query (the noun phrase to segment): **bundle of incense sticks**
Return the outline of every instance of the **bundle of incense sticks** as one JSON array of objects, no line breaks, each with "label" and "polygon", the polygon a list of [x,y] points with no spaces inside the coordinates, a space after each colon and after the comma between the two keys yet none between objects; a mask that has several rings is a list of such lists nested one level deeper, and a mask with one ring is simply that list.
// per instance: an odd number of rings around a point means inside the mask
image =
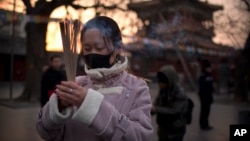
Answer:
[{"label": "bundle of incense sticks", "polygon": [[67,20],[67,19],[62,22],[60,22],[60,28],[62,40],[63,48],[63,53],[65,65],[65,68],[68,82],[69,81],[75,81],[77,65],[77,61],[78,55],[77,48],[79,35],[81,24],[81,22],[77,20]]}]

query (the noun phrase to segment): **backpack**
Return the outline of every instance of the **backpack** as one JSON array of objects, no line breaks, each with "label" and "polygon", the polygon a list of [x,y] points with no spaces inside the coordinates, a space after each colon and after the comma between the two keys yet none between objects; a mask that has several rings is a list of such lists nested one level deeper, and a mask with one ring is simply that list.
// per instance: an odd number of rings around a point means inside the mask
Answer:
[{"label": "backpack", "polygon": [[191,124],[192,120],[192,110],[193,112],[194,105],[193,101],[189,98],[188,97],[188,102],[187,106],[186,117],[187,124]]}]

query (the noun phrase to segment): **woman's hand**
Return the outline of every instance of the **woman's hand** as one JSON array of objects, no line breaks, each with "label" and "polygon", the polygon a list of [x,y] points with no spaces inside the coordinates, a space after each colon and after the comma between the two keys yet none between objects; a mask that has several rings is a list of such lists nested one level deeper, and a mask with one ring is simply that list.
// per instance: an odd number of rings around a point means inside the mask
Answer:
[{"label": "woman's hand", "polygon": [[153,106],[151,108],[151,112],[155,112],[156,108],[157,107]]},{"label": "woman's hand", "polygon": [[87,89],[86,88],[82,87],[75,82],[69,81],[62,81],[61,84],[56,86],[56,93],[60,100],[63,101],[64,104],[74,105],[75,106],[80,107],[87,93]]},{"label": "woman's hand", "polygon": [[58,104],[59,110],[61,113],[63,109],[69,106],[70,106],[70,104],[63,100],[59,98],[58,101],[59,99]]}]

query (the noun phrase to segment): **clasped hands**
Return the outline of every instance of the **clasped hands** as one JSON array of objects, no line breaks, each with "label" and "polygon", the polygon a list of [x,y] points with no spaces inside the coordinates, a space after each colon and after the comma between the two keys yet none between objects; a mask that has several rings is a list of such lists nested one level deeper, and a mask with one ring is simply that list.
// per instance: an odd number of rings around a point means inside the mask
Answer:
[{"label": "clasped hands", "polygon": [[62,81],[61,84],[56,85],[56,89],[55,92],[58,97],[59,101],[59,109],[61,110],[69,106],[75,106],[79,108],[84,100],[87,93],[87,89],[81,86],[75,82],[71,81]]}]

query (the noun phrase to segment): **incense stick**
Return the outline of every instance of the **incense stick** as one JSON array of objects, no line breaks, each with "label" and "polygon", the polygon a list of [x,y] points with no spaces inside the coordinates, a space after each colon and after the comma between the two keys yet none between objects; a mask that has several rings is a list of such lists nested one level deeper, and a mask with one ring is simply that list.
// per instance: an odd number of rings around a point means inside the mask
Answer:
[{"label": "incense stick", "polygon": [[71,21],[73,20],[66,20],[62,22],[60,22],[60,28],[62,40],[63,48],[63,53],[65,65],[65,68],[68,82],[69,81],[75,81],[77,65],[77,60],[78,56],[77,49],[77,45],[78,37],[80,30],[81,23],[77,20]]}]

